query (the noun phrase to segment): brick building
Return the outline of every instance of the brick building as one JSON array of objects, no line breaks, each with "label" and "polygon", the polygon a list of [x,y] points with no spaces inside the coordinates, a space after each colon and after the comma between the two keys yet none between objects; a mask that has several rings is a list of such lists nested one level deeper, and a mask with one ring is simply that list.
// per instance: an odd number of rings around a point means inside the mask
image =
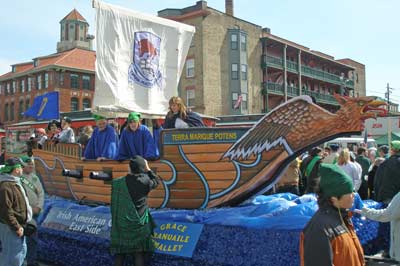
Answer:
[{"label": "brick building", "polygon": [[11,71],[5,74],[0,76],[0,123],[6,125],[28,120],[30,119],[21,114],[30,107],[35,97],[51,91],[59,91],[60,112],[76,111],[91,107],[94,92],[95,72],[95,52],[91,50],[91,43],[92,37],[86,33],[89,25],[83,17],[75,9],[60,21],[60,40],[57,45],[57,53],[34,58],[29,62],[15,64],[11,66]]},{"label": "brick building", "polygon": [[349,96],[365,95],[365,66],[350,59],[335,60],[333,57],[271,34],[271,30],[233,16],[233,0],[225,0],[226,11],[222,12],[207,6],[207,1],[198,1],[195,5],[180,9],[165,9],[158,12],[159,16],[167,18],[192,25],[196,27],[196,32],[186,60],[185,70],[182,74],[179,89],[179,93],[193,110],[213,116],[259,113],[265,112],[272,109],[282,102],[297,95],[306,94],[314,97],[318,104],[332,111],[337,110],[338,104],[333,97],[333,93],[338,93]]}]

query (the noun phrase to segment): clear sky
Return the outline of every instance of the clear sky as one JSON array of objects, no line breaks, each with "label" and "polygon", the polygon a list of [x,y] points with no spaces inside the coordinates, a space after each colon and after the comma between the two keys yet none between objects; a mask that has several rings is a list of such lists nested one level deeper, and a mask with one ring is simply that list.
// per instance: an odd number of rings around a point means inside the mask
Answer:
[{"label": "clear sky", "polygon": [[[390,99],[400,104],[400,26],[399,20],[400,0],[337,0],[333,1],[311,0],[234,0],[234,16],[261,26],[270,28],[273,34],[335,57],[336,59],[349,58],[364,64],[366,68],[366,77],[367,95],[376,95],[384,98],[387,82],[394,89]],[[0,30],[0,74],[10,71],[10,65],[27,61],[35,57],[50,54],[56,52],[56,44],[59,40],[60,20],[75,8],[84,16],[90,25],[89,33],[94,34],[94,10],[91,6],[91,0],[10,0],[1,3]],[[157,11],[167,8],[181,8],[196,4],[196,0],[109,0],[105,2],[156,15]],[[208,6],[224,12],[225,0],[208,0]]]}]

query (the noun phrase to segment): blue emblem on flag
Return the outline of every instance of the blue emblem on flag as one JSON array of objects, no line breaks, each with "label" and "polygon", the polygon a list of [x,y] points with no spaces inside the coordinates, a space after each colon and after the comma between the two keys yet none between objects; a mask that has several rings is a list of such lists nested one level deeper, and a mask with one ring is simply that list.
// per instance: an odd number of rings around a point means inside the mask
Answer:
[{"label": "blue emblem on flag", "polygon": [[139,84],[144,87],[151,88],[156,85],[161,88],[161,80],[162,76],[161,72],[159,68],[160,54],[160,48],[161,38],[149,32],[135,32],[134,36],[133,51],[133,61],[129,68],[128,75],[129,82],[132,83],[134,82]]}]

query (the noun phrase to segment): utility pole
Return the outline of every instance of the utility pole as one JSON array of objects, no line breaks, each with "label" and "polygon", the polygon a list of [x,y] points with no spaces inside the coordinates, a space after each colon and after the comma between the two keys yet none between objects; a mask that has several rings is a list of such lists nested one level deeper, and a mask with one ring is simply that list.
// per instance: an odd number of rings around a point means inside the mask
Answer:
[{"label": "utility pole", "polygon": [[392,132],[391,128],[392,124],[391,126],[390,108],[390,95],[392,92],[393,88],[390,88],[389,83],[387,83],[387,92],[385,94],[386,99],[387,97],[387,101],[388,107],[387,105],[388,111],[387,117],[388,119],[388,141],[389,147],[391,144],[391,136]]},{"label": "utility pole", "polygon": [[388,109],[388,113],[389,113],[390,101],[390,95],[392,92],[393,88],[390,88],[389,83],[387,83],[387,92],[385,94],[385,98],[387,98]]}]

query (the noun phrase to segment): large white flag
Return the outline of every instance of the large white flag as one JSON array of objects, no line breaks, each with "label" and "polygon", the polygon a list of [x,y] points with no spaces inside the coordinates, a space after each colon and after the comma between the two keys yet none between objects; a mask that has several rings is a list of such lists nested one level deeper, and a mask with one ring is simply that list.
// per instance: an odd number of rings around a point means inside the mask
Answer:
[{"label": "large white flag", "polygon": [[107,4],[99,1],[95,1],[96,17],[96,88],[93,107],[112,106],[149,114],[166,114],[170,97],[177,96],[177,88],[180,77],[195,29],[191,26],[173,21]]}]

